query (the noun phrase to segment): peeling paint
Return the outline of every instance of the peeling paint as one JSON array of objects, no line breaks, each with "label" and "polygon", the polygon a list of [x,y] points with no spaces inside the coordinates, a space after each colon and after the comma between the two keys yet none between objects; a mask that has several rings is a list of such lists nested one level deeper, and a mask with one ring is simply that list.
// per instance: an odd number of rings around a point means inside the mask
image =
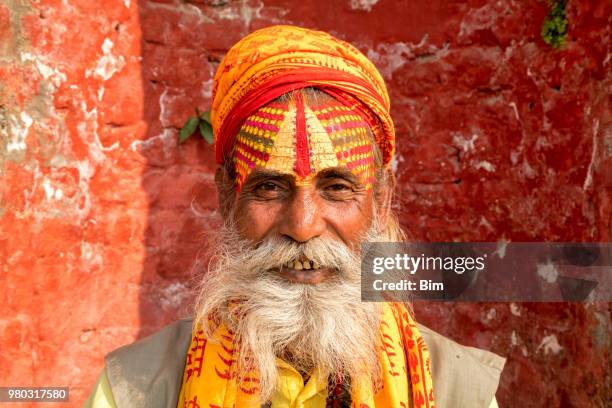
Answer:
[{"label": "peeling paint", "polygon": [[599,132],[599,120],[595,119],[593,124],[592,135],[592,150],[591,159],[589,163],[586,176],[583,185],[583,190],[587,190],[592,184],[592,177],[594,165],[596,160],[598,156],[597,154],[598,150],[598,141],[597,136]]},{"label": "peeling paint", "polygon": [[543,337],[539,345],[536,350],[537,353],[542,348],[545,355],[552,354],[557,354],[564,348],[560,346],[557,337],[553,334]]},{"label": "peeling paint", "polygon": [[93,266],[103,266],[104,262],[103,253],[103,248],[101,244],[96,244],[84,241],[82,241],[80,246],[81,254],[81,260],[89,269]]},{"label": "peeling paint", "polygon": [[544,264],[537,264],[537,273],[545,282],[552,283],[556,282],[559,274],[555,267],[553,263],[549,262]]},{"label": "peeling paint", "polygon": [[230,6],[225,6],[227,7],[220,7],[214,11],[214,13],[215,17],[220,19],[223,20],[236,20],[241,18],[241,15],[238,10],[234,7]]},{"label": "peeling paint", "polygon": [[517,106],[515,102],[510,102],[509,105],[512,108],[515,115],[516,120],[520,122],[520,118]]},{"label": "peeling paint", "polygon": [[435,60],[439,60],[448,54],[448,44],[441,48],[431,44],[427,44],[429,36],[426,32],[419,43],[415,44],[409,42],[381,43],[377,44],[376,48],[367,50],[367,57],[374,62],[383,77],[389,81],[392,77],[394,72],[404,66],[408,60],[417,57],[417,49],[420,54],[428,54],[428,61]]},{"label": "peeling paint", "polygon": [[486,324],[490,323],[490,322],[496,318],[497,312],[495,308],[490,308],[487,312],[482,318],[481,316],[481,321]]},{"label": "peeling paint", "polygon": [[202,82],[201,87],[201,94],[203,98],[208,100],[212,98],[213,82],[212,78],[210,80]]},{"label": "peeling paint", "polygon": [[399,163],[403,160],[403,157],[399,156],[398,154],[394,154],[391,159],[391,167],[394,173],[397,173]]},{"label": "peeling paint", "polygon": [[65,73],[61,72],[58,68],[54,68],[44,61],[43,56],[35,55],[29,52],[23,52],[19,55],[22,62],[33,62],[36,68],[43,78],[45,80],[50,80],[51,83],[56,89],[60,87],[62,83],[67,81],[67,77]]},{"label": "peeling paint", "polygon": [[46,199],[49,200],[60,200],[63,196],[63,191],[59,188],[54,188],[51,184],[50,180],[46,179],[42,181],[42,187],[45,193]]},{"label": "peeling paint", "polygon": [[463,38],[468,37],[474,33],[486,29],[491,30],[498,27],[498,20],[501,14],[500,9],[504,10],[509,6],[502,4],[502,2],[492,3],[488,3],[479,8],[471,9],[469,10],[461,21],[459,33],[459,38]]},{"label": "peeling paint", "polygon": [[253,5],[249,4],[252,2],[243,1],[240,5],[240,14],[244,22],[245,27],[249,28],[254,17],[258,19],[261,18],[261,11],[264,7],[263,1],[258,1]]},{"label": "peeling paint", "polygon": [[78,202],[82,201],[82,205],[77,207],[78,221],[83,222],[89,215],[92,207],[89,183],[95,173],[95,169],[89,161],[83,160],[76,163],[79,178],[78,181],[78,192],[77,196]]},{"label": "peeling paint", "polygon": [[122,55],[118,56],[112,54],[111,52],[115,44],[109,38],[105,38],[101,47],[103,55],[98,61],[95,68],[87,70],[85,76],[88,77],[92,75],[96,78],[106,81],[112,77],[116,73],[121,71],[126,64],[125,59]]},{"label": "peeling paint", "polygon": [[610,316],[605,314],[601,312],[595,312],[594,315],[596,319],[596,324],[592,331],[593,333],[594,345],[600,348],[609,350],[612,346],[612,342],[611,335],[612,333]]},{"label": "peeling paint", "polygon": [[478,138],[478,134],[472,134],[469,139],[464,136],[460,133],[453,133],[453,144],[457,147],[463,150],[463,152],[469,152],[475,150],[475,143]]},{"label": "peeling paint", "polygon": [[480,161],[475,164],[475,168],[478,169],[482,169],[488,172],[493,172],[496,170],[496,166],[493,164],[487,161]]},{"label": "peeling paint", "polygon": [[160,109],[159,120],[163,127],[169,127],[171,124],[171,118],[167,115],[166,108],[167,104],[171,104],[177,96],[169,95],[168,88],[165,87],[161,93],[159,99],[159,105]]},{"label": "peeling paint", "polygon": [[510,241],[504,240],[498,240],[496,249],[493,253],[493,255],[497,255],[500,259],[504,259],[507,247],[507,246]]},{"label": "peeling paint", "polygon": [[[197,24],[205,24],[216,23],[213,19],[207,16],[194,4],[188,3],[183,1],[176,3],[165,3],[151,2],[147,3],[146,7],[151,10],[160,9],[166,10],[175,13],[177,12],[184,16],[190,16],[197,17]],[[178,21],[181,28],[185,26],[183,21]],[[212,8],[212,12],[219,12],[219,10],[214,10],[217,8]]]},{"label": "peeling paint", "polygon": [[350,8],[353,10],[361,10],[365,11],[370,12],[374,6],[378,3],[378,0],[350,0]]},{"label": "peeling paint", "polygon": [[104,87],[99,87],[97,92],[98,100],[98,101],[102,101],[103,95],[104,97],[105,89]]},{"label": "peeling paint", "polygon": [[183,284],[179,282],[175,282],[162,289],[162,293],[160,298],[160,302],[162,309],[167,310],[179,308],[183,304],[184,300],[188,298],[189,294],[189,289]]},{"label": "peeling paint", "polygon": [[521,316],[521,312],[519,306],[515,303],[510,303],[510,306],[509,304],[511,314],[515,316]]},{"label": "peeling paint", "polygon": [[27,148],[26,140],[29,130],[33,123],[31,116],[26,112],[24,111],[20,113],[19,118],[12,114],[6,115],[6,120],[8,125],[8,129],[0,129],[0,135],[2,135],[4,139],[8,141],[6,148],[7,158],[15,157],[10,154],[24,152]]},{"label": "peeling paint", "polygon": [[527,178],[532,179],[536,177],[537,175],[535,171],[531,166],[527,160],[523,160],[521,167],[522,174]]},{"label": "peeling paint", "polygon": [[519,340],[518,335],[517,335],[515,330],[512,330],[511,335],[511,344],[512,346],[516,346],[519,344]]},{"label": "peeling paint", "polygon": [[495,230],[491,224],[487,219],[486,217],[482,216],[481,215],[480,220],[478,225],[484,227],[488,230],[492,232],[496,231]]},{"label": "peeling paint", "polygon": [[176,145],[176,133],[171,129],[167,128],[162,131],[161,134],[151,137],[145,140],[136,140],[130,143],[129,148],[134,152],[139,151],[137,152],[145,153],[147,149],[151,148],[158,143],[162,144],[164,153],[167,158],[170,153],[171,148]]}]

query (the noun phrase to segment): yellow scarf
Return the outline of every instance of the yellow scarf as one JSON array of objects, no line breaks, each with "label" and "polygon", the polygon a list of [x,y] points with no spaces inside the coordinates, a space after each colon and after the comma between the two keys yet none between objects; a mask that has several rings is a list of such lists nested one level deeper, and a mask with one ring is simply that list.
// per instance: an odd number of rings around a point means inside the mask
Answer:
[{"label": "yellow scarf", "polygon": [[[354,384],[351,390],[351,407],[360,408],[384,407],[389,408],[435,407],[428,350],[419,332],[412,314],[402,303],[384,304],[379,341],[378,354],[383,372],[383,383],[379,390],[365,389]],[[260,406],[257,373],[238,381],[232,367],[236,360],[233,333],[221,324],[210,339],[205,338],[199,325],[195,329],[189,349],[177,408],[248,408]],[[287,363],[278,358],[279,379],[276,391],[270,402],[271,408],[326,408],[328,399],[327,378],[321,378],[315,370],[305,385],[301,375]]]}]

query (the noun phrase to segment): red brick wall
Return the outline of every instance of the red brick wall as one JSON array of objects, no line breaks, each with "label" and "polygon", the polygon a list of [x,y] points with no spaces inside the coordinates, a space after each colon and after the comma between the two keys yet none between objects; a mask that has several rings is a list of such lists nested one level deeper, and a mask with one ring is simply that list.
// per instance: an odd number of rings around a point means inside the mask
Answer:
[{"label": "red brick wall", "polygon": [[[0,385],[69,385],[73,405],[80,405],[91,388],[106,352],[151,332],[180,315],[188,299],[189,268],[217,218],[212,147],[197,139],[177,146],[177,130],[195,107],[208,108],[214,69],[227,48],[251,30],[271,24],[288,23],[326,30],[357,45],[375,62],[388,82],[398,134],[398,206],[404,226],[418,240],[611,241],[612,138],[609,107],[610,73],[610,6],[604,1],[568,1],[568,43],[558,51],[543,42],[539,33],[548,8],[545,1],[454,1],[330,0],[296,1],[250,0],[243,3],[223,1],[143,0],[3,0],[0,9]],[[612,398],[609,354],[612,330],[610,304],[418,304],[419,320],[463,343],[492,350],[509,358],[497,396],[501,407],[569,407],[602,406]]]}]

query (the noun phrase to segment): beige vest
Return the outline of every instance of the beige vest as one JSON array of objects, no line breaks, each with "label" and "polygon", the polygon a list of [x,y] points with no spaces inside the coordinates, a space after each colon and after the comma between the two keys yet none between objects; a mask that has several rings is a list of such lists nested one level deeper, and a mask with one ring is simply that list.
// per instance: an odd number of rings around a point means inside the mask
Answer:
[{"label": "beige vest", "polygon": [[[124,346],[112,352],[105,357],[105,368],[117,408],[146,408],[153,407],[176,408],[186,359],[187,349],[191,339],[192,319],[184,319],[171,324],[154,334],[129,345]],[[419,328],[430,351],[434,390],[437,408],[487,408],[494,397],[505,361],[502,357],[484,350],[463,346],[419,324]]]}]

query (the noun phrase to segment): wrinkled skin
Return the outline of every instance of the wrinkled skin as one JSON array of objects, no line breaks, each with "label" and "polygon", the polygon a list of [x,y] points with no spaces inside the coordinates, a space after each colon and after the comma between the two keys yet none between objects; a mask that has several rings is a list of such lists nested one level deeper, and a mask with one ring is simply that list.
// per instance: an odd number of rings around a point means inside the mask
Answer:
[{"label": "wrinkled skin", "polygon": [[[271,237],[280,237],[303,243],[317,237],[335,239],[357,250],[361,239],[372,225],[377,205],[380,200],[384,201],[388,194],[377,194],[378,200],[372,189],[366,189],[351,172],[342,168],[332,168],[324,169],[315,174],[306,182],[296,183],[296,176],[290,173],[284,174],[273,170],[256,168],[249,176],[241,190],[230,200],[235,209],[231,215],[240,234],[245,238],[256,243]],[[323,281],[334,272],[324,268],[316,270],[298,270],[290,267],[280,269],[281,276],[292,282],[315,284]],[[218,185],[222,186],[229,181],[225,169],[219,168],[216,176]],[[219,192],[228,190],[220,187]]]}]

